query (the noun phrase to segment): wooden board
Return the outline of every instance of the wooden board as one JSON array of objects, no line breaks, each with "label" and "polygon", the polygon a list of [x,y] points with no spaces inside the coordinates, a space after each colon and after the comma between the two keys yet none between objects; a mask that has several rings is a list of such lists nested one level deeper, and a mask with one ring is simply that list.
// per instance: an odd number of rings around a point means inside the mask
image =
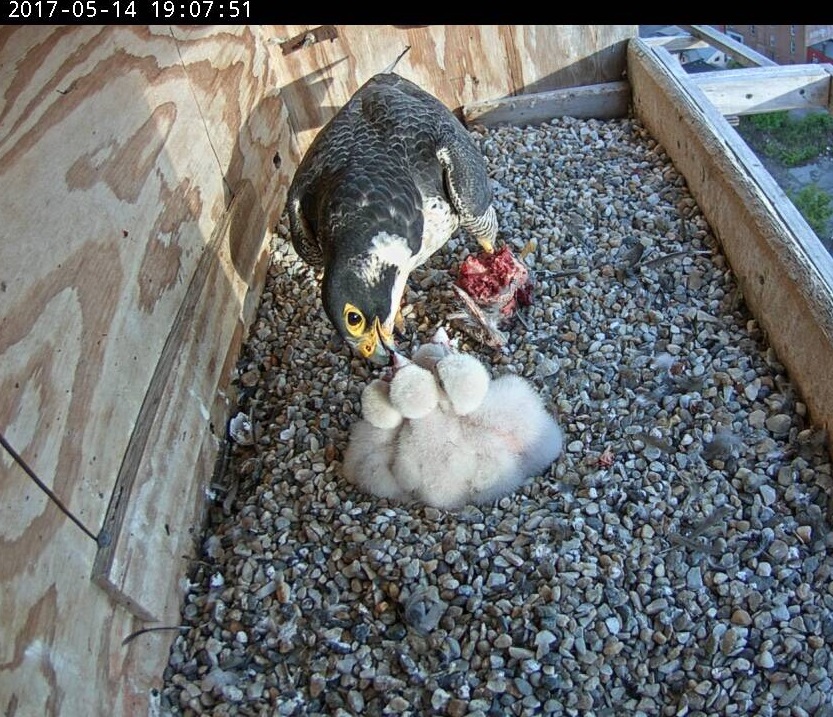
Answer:
[{"label": "wooden board", "polygon": [[768,339],[798,387],[814,421],[826,431],[833,444],[833,260],[791,202],[747,146],[664,48],[654,48],[638,39],[631,42],[628,52],[628,73],[633,89],[635,112],[658,142],[664,147],[687,183],[723,248],[742,289],[746,303],[768,335]]},{"label": "wooden board", "polygon": [[675,35],[660,35],[643,38],[646,43],[652,46],[663,46],[670,52],[676,54],[692,50],[707,49],[713,47],[708,42],[693,37],[687,34],[679,34]]},{"label": "wooden board", "polygon": [[[283,56],[280,68],[282,90],[301,151],[305,150],[319,129],[371,75],[388,69],[406,48],[410,48],[396,66],[396,71],[429,91],[451,108],[457,110],[464,105],[511,96],[623,80],[626,40],[637,35],[637,25],[580,26],[576,25],[383,26],[336,25],[334,39],[312,42]],[[316,26],[271,26],[276,45],[316,30]],[[333,33],[318,33],[324,38]]]},{"label": "wooden board", "polygon": [[[2,66],[26,68],[8,75],[0,131],[0,270],[3,289],[0,346],[0,430],[46,482],[95,530],[101,525],[127,443],[167,332],[158,329],[172,323],[213,223],[197,178],[218,171],[205,133],[190,138],[190,128],[201,121],[170,35],[139,28],[104,29],[104,27],[4,28]],[[170,154],[187,145],[191,149],[175,160]],[[130,56],[130,47],[142,47],[141,55]]]},{"label": "wooden board", "polygon": [[[72,715],[147,715],[148,691],[160,685],[172,633],[162,632],[147,634],[124,646],[122,640],[142,625],[129,611],[116,607],[106,594],[90,584],[89,571],[97,545],[61,516],[23,472],[0,455],[0,478],[4,488],[25,496],[42,510],[41,515],[59,525],[48,540],[38,540],[36,533],[28,536],[37,543],[37,550],[18,551],[11,548],[8,538],[0,542],[0,610],[3,616],[0,644],[0,714],[18,717]],[[13,526],[18,530],[27,527],[20,520]],[[37,563],[26,563],[37,552]],[[6,523],[4,535],[11,529]]]},{"label": "wooden board", "polygon": [[[257,57],[266,50],[257,34],[243,47],[250,71],[264,74],[241,78],[239,72],[240,49],[195,29],[183,38],[178,28],[179,51],[186,67],[198,66],[211,57],[213,72],[190,81],[216,156],[225,173],[218,175],[226,185],[215,201],[231,201],[218,220],[171,327],[139,416],[104,527],[114,540],[99,551],[94,568],[94,580],[144,619],[157,620],[174,617],[178,608],[177,594],[168,589],[170,579],[158,574],[157,562],[171,564],[170,574],[185,573],[182,556],[193,553],[192,534],[182,528],[183,507],[190,528],[204,498],[206,482],[225,431],[225,419],[231,407],[224,391],[232,376],[230,369],[254,310],[254,304],[244,305],[248,296],[259,296],[268,260],[265,229],[277,221],[277,208],[283,204],[290,164],[278,173],[273,160],[278,149],[291,156],[287,143],[289,132],[282,100],[275,90],[268,57]],[[203,480],[186,480],[192,473]]]},{"label": "wooden board", "polygon": [[692,34],[693,37],[704,41],[714,48],[723,52],[744,67],[779,67],[776,62],[762,54],[707,25],[683,25],[679,26]]},{"label": "wooden board", "polygon": [[476,123],[485,126],[508,124],[521,126],[540,123],[556,117],[567,116],[581,118],[609,119],[627,116],[629,109],[631,95],[629,83],[621,81],[575,88],[556,90],[469,104],[463,108],[463,119],[469,125]]},{"label": "wooden board", "polygon": [[724,115],[735,115],[754,114],[795,109],[828,109],[833,83],[833,73],[829,65],[808,64],[771,67],[759,67],[700,73],[690,75],[690,82],[698,87],[706,96],[714,107]]},{"label": "wooden board", "polygon": [[[5,714],[147,714],[148,691],[159,684],[172,633],[152,633],[123,648],[121,639],[143,624],[131,613],[177,623],[182,595],[180,582],[203,500],[227,410],[222,396],[265,275],[266,228],[276,221],[297,152],[292,145],[274,71],[275,53],[258,27],[30,27],[0,28],[0,216],[0,432],[93,533],[106,524],[111,541],[104,552],[70,522],[2,451],[0,455],[0,611],[0,706]],[[95,561],[97,584],[90,581]]]}]

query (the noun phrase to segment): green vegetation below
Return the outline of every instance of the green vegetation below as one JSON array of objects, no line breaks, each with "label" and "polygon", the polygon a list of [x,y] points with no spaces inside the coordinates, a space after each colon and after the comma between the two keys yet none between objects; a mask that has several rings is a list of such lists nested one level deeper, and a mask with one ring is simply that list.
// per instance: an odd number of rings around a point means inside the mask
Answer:
[{"label": "green vegetation below", "polygon": [[[823,158],[828,165],[833,155],[833,116],[823,111],[807,113],[780,111],[769,113],[742,117],[737,128],[739,133],[757,155],[778,169],[777,178],[790,169],[820,162]],[[833,254],[833,243],[829,238],[833,232],[833,199],[828,189],[813,182],[797,188],[782,185],[790,199],[813,230]]]},{"label": "green vegetation below", "polygon": [[830,195],[815,184],[810,184],[795,192],[789,192],[788,195],[793,203],[816,234],[820,236],[824,235],[828,223],[833,216],[833,208]]},{"label": "green vegetation below", "polygon": [[780,162],[787,167],[799,166],[833,150],[833,117],[825,112],[812,113],[798,118],[785,111],[741,117],[739,131],[753,145],[755,150]]}]

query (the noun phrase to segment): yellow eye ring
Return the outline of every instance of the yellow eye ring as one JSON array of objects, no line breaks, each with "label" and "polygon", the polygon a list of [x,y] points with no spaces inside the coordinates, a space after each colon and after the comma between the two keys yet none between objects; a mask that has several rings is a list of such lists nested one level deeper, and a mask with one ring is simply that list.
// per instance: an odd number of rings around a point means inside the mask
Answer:
[{"label": "yellow eye ring", "polygon": [[343,312],[343,318],[344,324],[351,335],[356,336],[363,334],[366,324],[366,319],[360,310],[352,304],[346,303]]}]

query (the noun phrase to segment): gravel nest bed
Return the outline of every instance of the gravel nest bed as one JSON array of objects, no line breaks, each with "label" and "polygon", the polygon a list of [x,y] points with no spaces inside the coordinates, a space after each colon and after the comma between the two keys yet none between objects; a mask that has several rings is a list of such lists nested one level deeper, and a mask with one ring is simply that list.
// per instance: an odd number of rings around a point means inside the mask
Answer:
[{"label": "gravel nest bed", "polygon": [[587,121],[564,119],[533,128],[476,130],[493,181],[502,239],[519,251],[532,239],[536,248],[525,260],[536,280],[535,300],[506,326],[509,342],[503,351],[491,350],[464,317],[452,285],[463,257],[479,248],[460,234],[412,276],[406,295],[406,353],[443,325],[462,348],[484,360],[495,375],[511,370],[531,379],[556,414],[565,432],[565,451],[548,472],[499,502],[452,512],[376,499],[345,483],[339,462],[373,367],[349,356],[323,315],[314,273],[297,259],[281,226],[276,233],[272,266],[236,379],[240,410],[250,416],[255,444],[231,442],[182,608],[183,628],[172,647],[161,699],[165,714],[260,715],[833,715],[833,555],[826,506],[832,471],[822,434],[808,422],[804,404],[750,313],[708,224],[664,151],[635,120]]}]

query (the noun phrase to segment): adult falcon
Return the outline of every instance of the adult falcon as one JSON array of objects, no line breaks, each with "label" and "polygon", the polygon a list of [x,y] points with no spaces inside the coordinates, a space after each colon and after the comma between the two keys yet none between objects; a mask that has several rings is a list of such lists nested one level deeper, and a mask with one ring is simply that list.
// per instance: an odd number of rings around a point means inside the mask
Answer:
[{"label": "adult falcon", "polygon": [[463,124],[438,100],[413,83],[394,73],[381,73],[369,79],[319,132],[298,167],[288,193],[287,206],[292,243],[297,253],[308,264],[322,269],[322,302],[328,317],[356,354],[378,364],[387,364],[395,345],[393,333],[408,275],[445,244],[458,227],[464,227],[488,253],[493,251],[497,222],[484,159]]}]

